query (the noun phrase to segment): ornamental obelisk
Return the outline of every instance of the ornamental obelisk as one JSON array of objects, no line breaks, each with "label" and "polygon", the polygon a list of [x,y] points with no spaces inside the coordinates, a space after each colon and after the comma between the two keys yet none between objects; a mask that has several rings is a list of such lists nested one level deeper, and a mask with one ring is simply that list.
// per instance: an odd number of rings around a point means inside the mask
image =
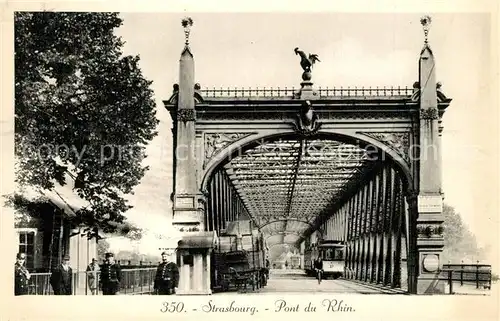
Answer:
[{"label": "ornamental obelisk", "polygon": [[185,45],[180,58],[180,67],[177,106],[174,133],[176,137],[174,149],[174,178],[175,182],[173,200],[173,224],[182,231],[186,231],[195,228],[202,222],[197,210],[197,189],[195,146],[196,139],[195,132],[194,69],[194,59],[189,44],[189,36],[193,21],[191,18],[186,18],[181,21],[185,34]]},{"label": "ornamental obelisk", "polygon": [[437,95],[436,68],[434,56],[428,42],[428,36],[431,20],[430,16],[424,16],[421,20],[425,36],[424,45],[420,54],[419,67],[420,106],[419,115],[420,144],[419,165],[418,172],[419,180],[417,204],[418,208],[418,216],[416,222],[416,247],[418,251],[418,265],[417,269],[418,279],[417,293],[442,293],[444,289],[444,283],[437,281],[441,263],[441,255],[444,245],[444,241],[442,233],[443,213],[443,200],[441,186],[441,148],[439,130],[439,115]]}]

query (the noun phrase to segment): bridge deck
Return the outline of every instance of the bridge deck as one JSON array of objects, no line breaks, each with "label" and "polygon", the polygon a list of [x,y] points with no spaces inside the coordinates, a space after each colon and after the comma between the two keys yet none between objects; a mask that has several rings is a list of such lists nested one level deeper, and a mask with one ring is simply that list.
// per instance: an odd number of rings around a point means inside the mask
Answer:
[{"label": "bridge deck", "polygon": [[[244,294],[271,294],[276,293],[299,294],[328,293],[351,294],[404,294],[407,292],[354,281],[342,279],[333,280],[329,279],[323,280],[320,285],[315,278],[306,276],[303,270],[270,270],[270,277],[266,286],[254,292],[249,291]],[[220,293],[224,295],[230,294],[234,296],[234,292]]]}]

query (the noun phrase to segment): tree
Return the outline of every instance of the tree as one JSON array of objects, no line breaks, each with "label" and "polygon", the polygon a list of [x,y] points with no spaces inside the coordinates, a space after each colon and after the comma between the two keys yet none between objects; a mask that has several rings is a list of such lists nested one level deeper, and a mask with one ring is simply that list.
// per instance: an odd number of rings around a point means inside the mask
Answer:
[{"label": "tree", "polygon": [[145,145],[157,134],[155,130],[158,122],[155,116],[155,104],[149,82],[144,78],[138,66],[140,56],[123,56],[121,49],[124,42],[112,32],[123,23],[117,13],[19,12],[15,14],[15,130],[16,182],[21,186],[27,185],[44,190],[52,190],[58,185],[67,185],[68,175],[74,182],[74,192],[89,202],[90,206],[78,210],[77,216],[80,224],[88,227],[88,231],[95,236],[98,229],[106,233],[113,233],[125,220],[123,213],[131,208],[125,198],[139,182],[148,168],[140,165],[145,157]]},{"label": "tree", "polygon": [[478,245],[475,237],[463,222],[459,213],[457,213],[453,207],[445,204],[443,209],[443,213],[445,220],[443,225],[444,229],[443,233],[445,242],[445,247],[443,251],[443,263],[450,261],[453,263],[458,263],[467,258],[473,258],[478,260],[483,259],[485,250],[481,248]]},{"label": "tree", "polygon": [[99,240],[97,244],[97,254],[98,258],[95,258],[100,262],[105,258],[105,254],[109,251],[110,245],[106,240]]}]

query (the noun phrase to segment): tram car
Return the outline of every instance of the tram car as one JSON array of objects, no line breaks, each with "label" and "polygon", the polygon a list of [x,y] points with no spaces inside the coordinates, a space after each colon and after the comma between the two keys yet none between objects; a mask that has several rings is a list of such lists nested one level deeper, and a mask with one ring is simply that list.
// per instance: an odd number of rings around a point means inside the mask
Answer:
[{"label": "tram car", "polygon": [[314,266],[314,262],[317,258],[321,257],[323,261],[324,278],[332,277],[332,278],[336,279],[344,275],[345,261],[345,246],[344,242],[331,240],[333,241],[322,241],[317,244],[313,244],[304,250],[304,267],[306,274],[311,276],[315,275]]}]

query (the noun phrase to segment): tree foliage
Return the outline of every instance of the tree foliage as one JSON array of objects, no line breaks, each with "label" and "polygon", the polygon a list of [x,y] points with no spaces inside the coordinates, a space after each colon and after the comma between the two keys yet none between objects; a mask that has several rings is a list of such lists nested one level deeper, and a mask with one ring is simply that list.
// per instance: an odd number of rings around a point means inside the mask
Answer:
[{"label": "tree foliage", "polygon": [[463,260],[471,259],[478,260],[484,259],[485,249],[480,248],[478,245],[475,237],[464,223],[459,213],[457,213],[453,207],[448,205],[444,205],[443,214],[445,219],[444,224],[444,233],[445,247],[443,253],[443,263],[447,263],[449,260],[452,263],[459,263]]},{"label": "tree foliage", "polygon": [[152,264],[156,264],[160,261],[160,257],[148,254],[142,254],[136,251],[128,251],[122,250],[115,254],[115,260],[122,261],[125,265],[129,260],[132,265],[137,265],[141,262],[145,265]]},{"label": "tree foliage", "polygon": [[144,78],[138,65],[140,56],[124,56],[121,50],[123,43],[114,33],[114,29],[120,26],[122,22],[117,13],[29,12],[15,13],[15,146],[17,183],[48,190],[54,189],[57,184],[66,185],[68,174],[74,181],[74,192],[89,202],[90,206],[79,210],[77,215],[81,223],[93,231],[97,228],[106,233],[115,232],[117,225],[125,221],[123,213],[131,208],[125,198],[139,182],[148,168],[140,165],[145,156],[145,146],[156,134],[155,104],[149,82]]},{"label": "tree foliage", "polygon": [[98,257],[96,258],[98,262],[100,262],[105,259],[105,254],[109,251],[110,245],[106,240],[99,240],[97,244],[97,255]]}]

